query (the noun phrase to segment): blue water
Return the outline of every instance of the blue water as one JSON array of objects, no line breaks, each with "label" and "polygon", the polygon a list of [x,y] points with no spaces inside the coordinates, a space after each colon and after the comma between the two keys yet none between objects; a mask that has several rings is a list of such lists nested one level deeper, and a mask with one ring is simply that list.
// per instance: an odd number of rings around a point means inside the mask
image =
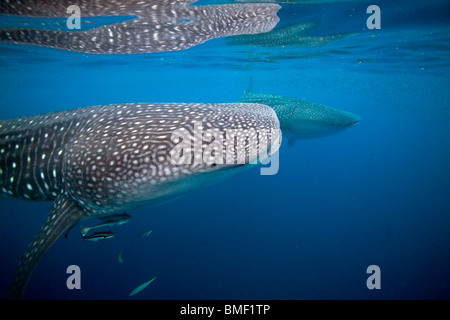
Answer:
[{"label": "blue water", "polygon": [[[363,1],[310,5],[284,5],[278,14],[281,20],[277,27],[309,21],[320,23],[311,33],[318,35],[348,33],[352,35],[319,47],[287,46],[283,47],[231,46],[223,39],[215,39],[184,51],[137,55],[90,55],[29,46],[0,44],[0,119],[101,104],[135,102],[234,102],[242,96],[252,78],[255,92],[278,94],[303,98],[360,115],[362,119],[358,125],[338,134],[318,139],[298,141],[293,148],[283,142],[280,152],[280,169],[275,176],[261,176],[257,167],[215,184],[162,204],[130,211],[132,218],[128,224],[112,228],[115,238],[97,242],[80,239],[78,226],[55,243],[40,262],[29,282],[24,299],[126,299],[134,288],[156,276],[152,284],[133,298],[140,299],[450,299],[450,293],[450,18],[450,1]],[[0,199],[0,297],[5,298],[21,255],[45,219],[50,203],[28,202],[12,199]],[[371,3],[381,7],[381,30],[368,30],[366,9]],[[68,290],[66,268],[73,263],[81,268],[81,290]],[[368,290],[366,268],[375,264],[381,269],[381,289]],[[148,238],[141,238],[138,234],[149,229],[154,230]],[[118,254],[123,249],[124,263],[119,263]],[[0,17],[0,21],[11,23],[11,18]]]}]

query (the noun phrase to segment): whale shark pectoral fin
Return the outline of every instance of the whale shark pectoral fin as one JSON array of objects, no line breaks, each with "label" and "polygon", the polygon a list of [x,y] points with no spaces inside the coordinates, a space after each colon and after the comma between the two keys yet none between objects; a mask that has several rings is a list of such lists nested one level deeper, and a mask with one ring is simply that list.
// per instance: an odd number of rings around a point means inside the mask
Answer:
[{"label": "whale shark pectoral fin", "polygon": [[42,226],[40,230],[35,236],[33,240],[28,246],[22,257],[16,270],[16,273],[10,289],[9,299],[20,299],[24,292],[29,279],[38,262],[49,248],[68,227],[80,220],[86,215],[83,210],[71,197],[64,193],[58,196],[45,222]]}]

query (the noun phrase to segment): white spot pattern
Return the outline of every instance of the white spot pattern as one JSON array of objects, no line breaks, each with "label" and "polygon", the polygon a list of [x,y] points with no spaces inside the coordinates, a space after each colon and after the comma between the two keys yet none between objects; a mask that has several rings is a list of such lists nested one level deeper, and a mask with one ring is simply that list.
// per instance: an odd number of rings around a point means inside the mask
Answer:
[{"label": "white spot pattern", "polygon": [[[280,8],[279,4],[269,3],[231,4],[207,5],[197,6],[191,4],[194,0],[148,0],[144,1],[128,0],[76,0],[83,17],[104,16],[136,16],[137,18],[114,24],[101,26],[88,30],[67,31],[26,29],[6,29],[0,30],[0,41],[43,46],[67,50],[90,53],[110,54],[117,53],[141,53],[183,50],[215,38],[243,34],[254,34],[270,31],[278,23],[279,19],[276,14]],[[49,17],[67,17],[66,10],[71,1],[59,0],[30,0],[23,4],[17,0],[16,6],[6,3],[1,7],[1,13],[13,15]]]},{"label": "white spot pattern", "polygon": [[[5,194],[35,200],[52,200],[64,191],[81,204],[89,214],[97,215],[126,210],[148,201],[154,201],[187,189],[181,182],[183,177],[196,176],[202,173],[223,168],[223,166],[212,167],[199,161],[184,165],[175,165],[170,162],[170,154],[177,142],[171,140],[174,130],[182,129],[191,134],[194,143],[200,142],[201,149],[207,146],[194,135],[194,126],[196,122],[201,122],[205,128],[215,128],[221,130],[229,128],[238,130],[235,134],[237,143],[246,144],[246,139],[239,137],[240,132],[248,136],[248,132],[267,130],[279,131],[279,123],[274,111],[267,106],[255,104],[162,104],[140,103],[89,107],[9,120],[0,120],[0,191]],[[246,149],[263,147],[266,140],[260,139],[257,145],[246,145]],[[234,143],[227,148],[235,148]]]}]

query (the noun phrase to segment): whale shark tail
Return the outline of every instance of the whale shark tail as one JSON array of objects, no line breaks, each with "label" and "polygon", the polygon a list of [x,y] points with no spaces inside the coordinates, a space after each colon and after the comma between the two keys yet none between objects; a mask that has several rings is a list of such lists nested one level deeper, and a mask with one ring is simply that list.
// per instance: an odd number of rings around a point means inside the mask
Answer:
[{"label": "whale shark tail", "polygon": [[37,264],[51,246],[67,228],[85,217],[83,209],[72,199],[67,194],[63,193],[58,196],[45,222],[42,226],[40,230],[35,236],[33,240],[28,246],[22,257],[16,270],[16,273],[10,289],[9,299],[19,299],[22,297],[29,279]]}]

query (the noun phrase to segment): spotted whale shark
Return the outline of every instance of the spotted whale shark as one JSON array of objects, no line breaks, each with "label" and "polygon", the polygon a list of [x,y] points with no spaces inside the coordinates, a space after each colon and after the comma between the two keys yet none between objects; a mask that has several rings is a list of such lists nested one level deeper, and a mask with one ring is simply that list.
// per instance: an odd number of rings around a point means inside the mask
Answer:
[{"label": "spotted whale shark", "polygon": [[289,146],[293,146],[297,140],[324,137],[342,131],[359,123],[361,117],[351,112],[346,111],[333,108],[305,99],[294,97],[264,93],[258,93],[252,92],[252,81],[245,95],[238,100],[240,103],[258,103],[270,106],[276,113],[280,123],[280,127],[283,132],[283,136],[287,139]]},{"label": "spotted whale shark", "polygon": [[351,33],[344,33],[320,35],[315,35],[311,34],[311,30],[318,26],[318,23],[314,22],[305,22],[303,23],[295,24],[277,28],[265,33],[239,35],[227,38],[227,43],[231,45],[270,47],[284,46],[293,47],[291,46],[306,47],[314,47],[323,46],[329,44],[330,42],[339,40],[354,34]]},{"label": "spotted whale shark", "polygon": [[[249,158],[243,164],[237,161],[227,162],[194,161],[194,149],[183,149],[190,161],[180,162],[173,152],[182,141],[198,145],[204,152],[208,147],[208,140],[198,136],[195,132],[196,124],[201,123],[204,129],[214,129],[222,136],[228,135],[228,130],[234,130],[233,137],[223,141],[226,151],[236,156],[235,150],[238,142],[243,141],[245,150],[275,150],[281,136],[278,119],[273,109],[261,104],[233,103],[222,104],[150,103],[131,103],[88,107],[0,121],[0,195],[30,200],[53,201],[48,217],[24,253],[19,263],[10,291],[10,298],[20,298],[37,263],[50,247],[67,228],[81,220],[92,217],[102,217],[127,211],[141,205],[150,204],[181,194],[237,172],[253,160]],[[189,134],[186,139],[173,133],[181,130]],[[248,131],[257,134],[257,139],[248,139]],[[250,152],[248,156],[257,154]]]},{"label": "spotted whale shark", "polygon": [[7,15],[29,17],[68,17],[67,8],[75,3],[80,8],[80,17],[103,17],[118,16],[131,18],[122,22],[104,25],[88,30],[58,30],[19,28],[8,28],[0,30],[0,41],[21,44],[35,45],[86,53],[107,54],[120,54],[161,52],[187,49],[194,46],[215,38],[244,34],[255,34],[271,31],[279,21],[277,12],[281,7],[277,4],[229,4],[207,5],[192,5],[196,0],[79,0],[75,2],[71,0],[10,0],[0,2],[0,15]]}]

